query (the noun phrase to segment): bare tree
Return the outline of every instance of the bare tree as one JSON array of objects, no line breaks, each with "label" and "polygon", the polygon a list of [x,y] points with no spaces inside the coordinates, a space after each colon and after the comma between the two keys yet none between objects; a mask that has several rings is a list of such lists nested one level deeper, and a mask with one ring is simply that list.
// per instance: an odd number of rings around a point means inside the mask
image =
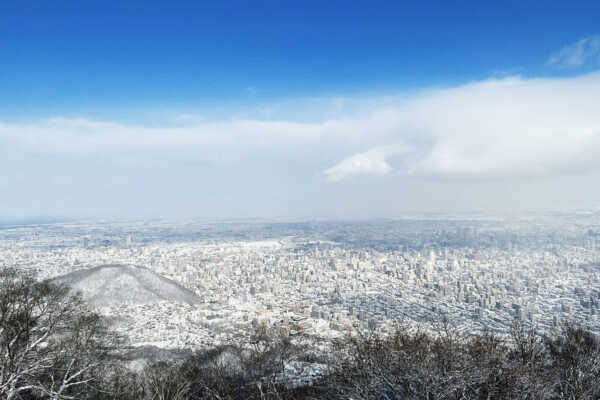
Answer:
[{"label": "bare tree", "polygon": [[164,362],[160,362],[148,367],[144,370],[144,380],[148,391],[149,399],[154,400],[183,400],[189,397],[189,393],[191,386],[190,382],[180,372],[179,368]]},{"label": "bare tree", "polygon": [[559,398],[576,400],[583,399],[600,399],[600,343],[592,334],[581,327],[567,322],[562,327],[560,336],[546,342],[548,351],[552,357],[554,375],[553,380],[556,384],[556,390],[559,394]]},{"label": "bare tree", "polygon": [[11,399],[19,398],[26,393],[32,393],[53,399],[74,399],[80,391],[91,385],[94,380],[94,372],[104,361],[110,349],[110,336],[101,318],[87,309],[80,296],[70,294],[68,288],[48,282],[38,282],[32,274],[20,270],[4,268],[0,270],[0,398]]}]

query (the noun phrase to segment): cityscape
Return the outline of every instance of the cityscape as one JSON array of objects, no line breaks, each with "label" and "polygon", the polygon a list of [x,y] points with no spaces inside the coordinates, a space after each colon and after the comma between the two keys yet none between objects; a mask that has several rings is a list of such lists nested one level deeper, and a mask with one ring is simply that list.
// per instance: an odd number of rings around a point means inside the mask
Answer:
[{"label": "cityscape", "polygon": [[[418,216],[392,220],[360,221],[263,222],[259,221],[208,222],[124,221],[51,223],[40,225],[5,226],[0,229],[0,258],[1,266],[34,269],[40,279],[56,279],[83,270],[97,272],[79,280],[73,290],[82,290],[84,297],[102,286],[90,303],[112,321],[114,328],[125,335],[132,346],[150,346],[173,349],[208,348],[248,337],[259,327],[288,336],[301,335],[319,338],[334,338],[370,329],[389,333],[400,320],[416,328],[433,331],[443,317],[458,331],[469,334],[487,331],[506,336],[515,320],[530,324],[542,332],[553,332],[565,321],[577,322],[598,336],[600,329],[600,213],[594,211],[513,217]],[[123,273],[133,276],[148,272],[169,280],[194,293],[180,299],[158,283],[153,296],[145,296],[140,281],[129,285]],[[114,275],[104,277],[97,268],[109,268]]]}]

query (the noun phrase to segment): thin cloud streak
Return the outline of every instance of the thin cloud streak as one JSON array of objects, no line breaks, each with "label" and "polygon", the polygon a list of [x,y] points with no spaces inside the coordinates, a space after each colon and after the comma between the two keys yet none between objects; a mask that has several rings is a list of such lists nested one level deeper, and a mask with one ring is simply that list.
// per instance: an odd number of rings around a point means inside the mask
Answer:
[{"label": "thin cloud streak", "polygon": [[550,56],[547,63],[560,68],[575,68],[580,67],[589,62],[589,63],[600,64],[600,35],[592,35],[564,47]]}]

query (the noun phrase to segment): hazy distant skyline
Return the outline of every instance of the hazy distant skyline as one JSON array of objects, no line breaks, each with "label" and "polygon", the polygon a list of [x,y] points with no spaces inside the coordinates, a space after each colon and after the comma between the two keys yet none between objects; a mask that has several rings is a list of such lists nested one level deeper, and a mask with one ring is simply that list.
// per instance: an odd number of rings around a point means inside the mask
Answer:
[{"label": "hazy distant skyline", "polygon": [[108,6],[102,2],[52,4],[32,3],[1,6],[0,30],[3,53],[0,74],[0,218],[60,217],[370,218],[393,217],[410,212],[440,212],[549,210],[600,207],[600,57],[599,4],[592,2],[527,6],[514,1],[495,6],[463,2],[458,5],[393,6],[387,3],[303,3],[291,7],[274,2],[231,3],[210,6],[183,2],[166,5],[130,2]]}]

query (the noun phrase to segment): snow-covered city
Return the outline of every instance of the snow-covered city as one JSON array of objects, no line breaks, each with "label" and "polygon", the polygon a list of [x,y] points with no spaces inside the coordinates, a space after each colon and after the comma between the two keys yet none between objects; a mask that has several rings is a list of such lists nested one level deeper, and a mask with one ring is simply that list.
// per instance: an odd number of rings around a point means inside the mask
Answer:
[{"label": "snow-covered city", "polygon": [[356,222],[292,222],[133,222],[129,221],[53,223],[40,225],[4,226],[0,231],[0,262],[3,266],[34,269],[39,279],[52,279],[69,285],[112,322],[115,328],[126,336],[132,346],[148,345],[165,348],[204,348],[241,339],[260,328],[286,335],[307,335],[326,339],[372,328],[385,333],[400,321],[431,330],[444,318],[460,331],[506,333],[515,319],[534,325],[537,330],[550,332],[564,320],[575,321],[596,334],[600,332],[600,213],[579,213],[507,218],[464,218],[438,217]]}]

